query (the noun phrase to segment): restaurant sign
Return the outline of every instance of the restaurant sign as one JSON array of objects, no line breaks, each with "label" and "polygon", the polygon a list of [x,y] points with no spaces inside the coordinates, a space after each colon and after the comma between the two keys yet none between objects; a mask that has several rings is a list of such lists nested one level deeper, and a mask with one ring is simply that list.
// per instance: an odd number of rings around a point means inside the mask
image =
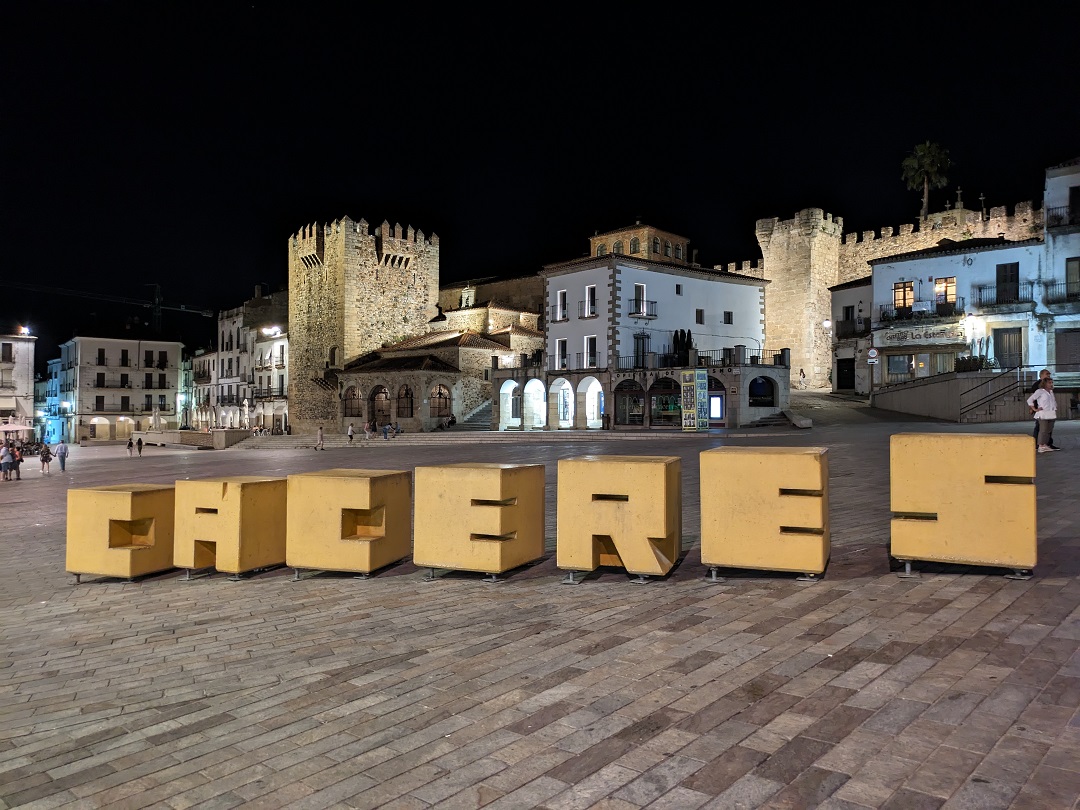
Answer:
[{"label": "restaurant sign", "polygon": [[886,346],[965,343],[964,331],[962,326],[958,324],[948,324],[933,326],[918,326],[906,328],[891,328],[875,333],[874,339],[875,345]]}]

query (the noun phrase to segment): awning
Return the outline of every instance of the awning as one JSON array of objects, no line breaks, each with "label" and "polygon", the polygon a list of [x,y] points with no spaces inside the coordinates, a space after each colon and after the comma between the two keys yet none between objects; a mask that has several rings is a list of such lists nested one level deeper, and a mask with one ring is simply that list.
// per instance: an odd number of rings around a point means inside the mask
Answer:
[{"label": "awning", "polygon": [[16,397],[0,397],[0,411],[13,411],[17,408]]}]

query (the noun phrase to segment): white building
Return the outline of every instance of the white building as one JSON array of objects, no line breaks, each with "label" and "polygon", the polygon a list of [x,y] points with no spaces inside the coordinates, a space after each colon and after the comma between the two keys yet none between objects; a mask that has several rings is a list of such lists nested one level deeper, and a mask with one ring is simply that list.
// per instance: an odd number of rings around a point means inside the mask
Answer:
[{"label": "white building", "polygon": [[29,334],[29,330],[23,328],[16,334],[0,335],[0,421],[32,426],[34,417],[34,382],[35,346],[37,338]]},{"label": "white building", "polygon": [[276,434],[288,432],[288,333],[284,329],[288,322],[283,321],[254,327],[249,331],[252,348],[251,361],[252,365],[251,412],[251,427],[266,428]]},{"label": "white building", "polygon": [[[60,345],[56,394],[58,399],[55,434],[50,421],[50,431],[57,441],[61,436],[68,442],[123,440],[137,430],[168,429],[177,428],[176,400],[183,344],[175,341],[102,338],[78,336]],[[50,361],[50,379],[54,361]]]},{"label": "white building", "polygon": [[546,266],[542,271],[547,305],[546,354],[542,367],[529,357],[515,358],[512,369],[494,369],[498,392],[494,420],[500,429],[682,428],[683,420],[681,370],[708,367],[709,426],[734,426],[777,413],[787,405],[789,390],[788,352],[764,347],[764,280],[701,266],[689,260],[687,239],[641,224],[592,237],[588,257]]},{"label": "white building", "polygon": [[822,328],[832,332],[834,343],[834,361],[831,378],[832,389],[839,392],[865,394],[870,392],[869,367],[880,363],[880,359],[868,357],[868,350],[872,347],[871,336],[873,291],[871,275],[866,277],[830,287],[832,298],[832,318],[828,324],[822,324]]}]

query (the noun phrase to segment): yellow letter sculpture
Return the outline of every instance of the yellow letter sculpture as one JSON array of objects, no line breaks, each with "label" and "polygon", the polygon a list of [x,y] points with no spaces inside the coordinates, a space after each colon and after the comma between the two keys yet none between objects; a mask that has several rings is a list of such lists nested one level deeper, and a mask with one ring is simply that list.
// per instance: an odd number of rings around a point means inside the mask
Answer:
[{"label": "yellow letter sculpture", "polygon": [[287,479],[255,476],[232,476],[191,480],[177,480],[176,487],[175,565],[188,570],[210,568],[233,574],[236,579],[239,574],[284,563],[286,543]]},{"label": "yellow letter sculpture", "polygon": [[75,575],[78,583],[82,574],[88,574],[129,579],[173,568],[174,540],[174,485],[122,484],[69,490],[67,502],[66,570]]},{"label": "yellow letter sculpture", "polygon": [[413,560],[415,565],[432,569],[429,581],[437,568],[487,573],[490,581],[496,581],[496,575],[541,558],[544,550],[545,520],[545,470],[543,465],[524,465],[489,463],[462,463],[415,467],[415,522]]},{"label": "yellow letter sculpture", "polygon": [[723,581],[716,577],[716,567],[802,572],[809,581],[824,572],[830,556],[830,545],[827,449],[818,447],[799,448],[723,447],[702,452],[700,458],[701,561],[710,567],[711,581]]},{"label": "yellow letter sculpture", "polygon": [[576,583],[574,572],[592,571],[601,566],[618,566],[638,576],[637,583],[643,583],[648,575],[660,576],[668,574],[681,553],[681,460],[675,456],[610,456],[583,456],[560,460],[558,466],[557,512],[557,566],[569,571],[566,584]]},{"label": "yellow letter sculpture", "polygon": [[359,572],[365,575],[405,558],[410,554],[412,535],[412,473],[407,471],[387,470],[332,469],[288,475],[287,564],[295,569],[295,578],[299,579],[300,569]]},{"label": "yellow letter sculpture", "polygon": [[891,436],[890,459],[891,485],[891,556],[905,562],[906,575],[910,575],[911,560],[1014,568],[1016,578],[1028,578],[1036,562],[1036,518],[1035,453],[1030,435],[960,434],[934,434],[898,434]]}]

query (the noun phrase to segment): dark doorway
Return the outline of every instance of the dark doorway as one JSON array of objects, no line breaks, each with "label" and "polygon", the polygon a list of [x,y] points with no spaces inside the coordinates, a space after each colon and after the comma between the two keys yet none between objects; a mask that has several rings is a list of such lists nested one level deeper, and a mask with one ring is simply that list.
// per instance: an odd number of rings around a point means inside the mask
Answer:
[{"label": "dark doorway", "polygon": [[837,376],[836,378],[837,390],[855,390],[855,358],[849,358],[847,359],[837,359]]},{"label": "dark doorway", "polygon": [[1002,329],[993,329],[993,351],[994,357],[997,361],[999,369],[1009,369],[1023,365],[1023,348],[1021,327]]}]

